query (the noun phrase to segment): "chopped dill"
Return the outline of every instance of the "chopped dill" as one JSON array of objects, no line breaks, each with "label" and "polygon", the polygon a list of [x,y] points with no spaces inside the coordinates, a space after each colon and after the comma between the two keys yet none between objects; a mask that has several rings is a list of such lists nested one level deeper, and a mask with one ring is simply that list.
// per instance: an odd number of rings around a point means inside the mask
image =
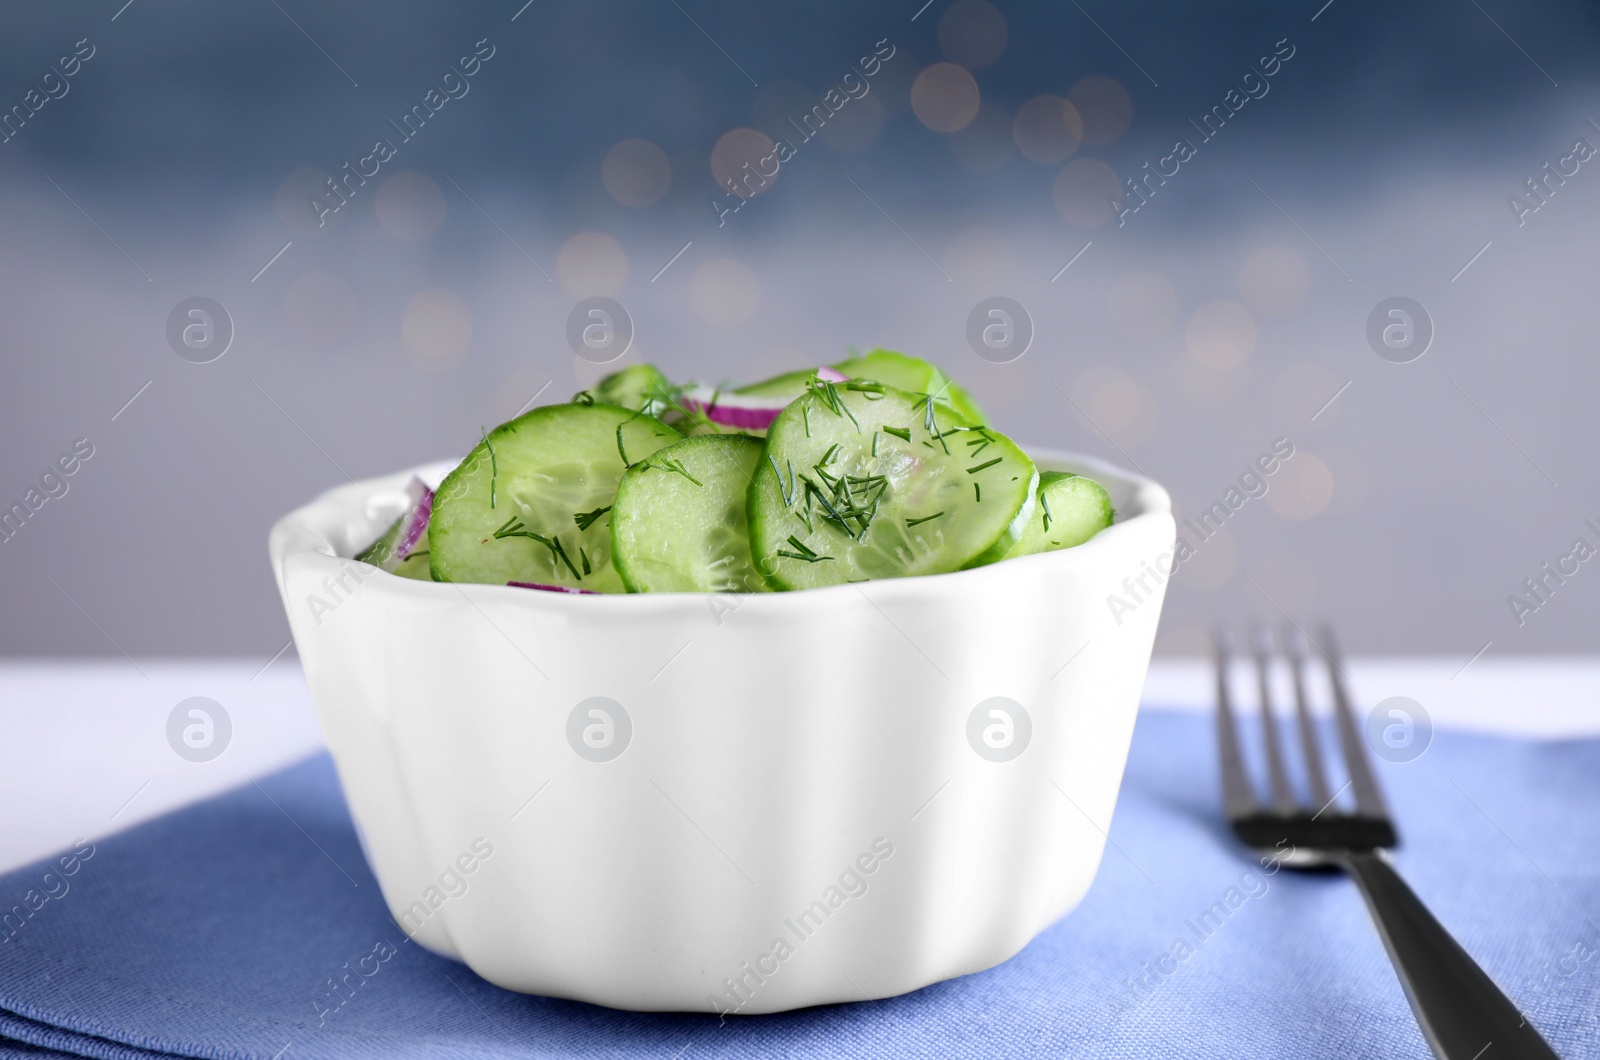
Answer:
[{"label": "chopped dill", "polygon": [[861,393],[866,400],[881,400],[887,396],[884,384],[868,380],[848,380],[843,385],[847,390]]},{"label": "chopped dill", "polygon": [[819,555],[796,537],[792,535],[788,539],[788,543],[799,551],[777,550],[777,555],[813,563],[823,561],[833,560],[835,557]]},{"label": "chopped dill", "polygon": [[[936,394],[926,394],[923,399],[922,403],[925,409],[924,424],[925,430],[940,443],[947,455],[949,454],[948,444],[945,442],[942,428],[938,424],[935,414],[935,400]],[[944,390],[941,386],[939,393]]]},{"label": "chopped dill", "polygon": [[574,513],[573,517],[579,531],[585,531],[602,516],[613,508],[611,504],[586,513]]},{"label": "chopped dill", "polygon": [[838,392],[838,388],[833,382],[814,379],[810,385],[814,393],[818,394],[825,406],[838,417],[850,419],[859,434],[861,425]]},{"label": "chopped dill", "polygon": [[966,469],[968,474],[974,474],[985,469],[996,465],[1002,463],[1002,458],[997,457],[978,465]]},{"label": "chopped dill", "polygon": [[1043,512],[1043,531],[1048,532],[1050,524],[1052,520],[1052,515],[1050,511],[1046,494],[1041,490],[1038,494],[1039,499]]},{"label": "chopped dill", "polygon": [[570,560],[561,544],[558,536],[551,538],[552,551],[567,567],[578,580],[582,580],[583,575],[579,573]]},{"label": "chopped dill", "polygon": [[933,515],[916,519],[906,519],[906,524],[908,529],[940,517],[944,515],[946,511],[941,511]]},{"label": "chopped dill", "polygon": [[585,551],[580,547],[580,555],[582,563],[583,574],[587,575],[591,573],[591,565]]},{"label": "chopped dill", "polygon": [[975,503],[981,503],[981,491],[980,484],[974,481],[975,499]]},{"label": "chopped dill", "polygon": [[491,462],[491,509],[496,508],[497,486],[497,459],[493,447],[488,438],[486,430],[481,424],[480,426],[483,442],[490,456]]},{"label": "chopped dill", "polygon": [[[642,412],[659,417],[674,411],[701,433],[725,433],[723,427],[710,419],[699,401],[684,402],[683,398],[689,388],[685,386],[657,385],[650,393]],[[712,403],[713,407],[720,390],[713,394]]]},{"label": "chopped dill", "polygon": [[820,502],[829,519],[844,532],[859,541],[864,540],[887,486],[887,478],[882,475],[857,476],[848,474],[835,475],[827,471],[824,463],[820,462],[812,468],[823,484],[819,485],[808,476],[801,476],[806,488],[808,510],[814,501]]},{"label": "chopped dill", "polygon": [[582,580],[582,576],[571,562],[559,540],[559,536],[549,537],[528,530],[517,517],[512,517],[494,532],[493,537],[498,540],[510,537],[524,537],[544,546],[551,551],[553,564],[557,558],[566,565],[576,579]]},{"label": "chopped dill", "polygon": [[646,470],[653,469],[663,470],[681,475],[699,487],[703,487],[703,483],[692,475],[684,466],[681,459],[664,459],[656,463],[647,463],[643,466]]},{"label": "chopped dill", "polygon": [[886,426],[881,428],[882,432],[888,434],[898,437],[907,442],[911,440],[909,428],[886,427]]},{"label": "chopped dill", "polygon": [[786,507],[792,507],[795,494],[795,478],[791,461],[785,460],[789,470],[789,480],[786,488],[782,475],[779,471],[772,454],[768,453],[767,459],[773,470],[779,486]]},{"label": "chopped dill", "polygon": [[624,446],[623,433],[623,428],[627,420],[622,423],[619,423],[616,428],[616,443],[619,454],[626,469],[630,468],[634,465],[627,457]]},{"label": "chopped dill", "polygon": [[808,501],[813,498],[821,502],[829,517],[848,533],[854,536],[855,531],[851,529],[844,516],[831,504],[827,495],[808,477],[802,475],[801,478],[806,486]]}]

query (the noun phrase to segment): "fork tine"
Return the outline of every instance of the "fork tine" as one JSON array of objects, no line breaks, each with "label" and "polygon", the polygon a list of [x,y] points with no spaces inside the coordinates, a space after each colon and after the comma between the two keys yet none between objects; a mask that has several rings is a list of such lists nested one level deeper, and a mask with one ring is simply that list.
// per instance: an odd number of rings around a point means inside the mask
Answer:
[{"label": "fork tine", "polygon": [[1245,770],[1236,728],[1228,675],[1229,659],[1229,641],[1226,629],[1219,626],[1213,636],[1217,684],[1217,702],[1216,725],[1225,813],[1229,819],[1239,819],[1257,811],[1258,803]]},{"label": "fork tine", "polygon": [[1362,816],[1387,819],[1388,811],[1362,746],[1355,720],[1338,648],[1331,629],[1325,625],[1320,629],[1325,645],[1321,650],[1328,663],[1335,703],[1339,734],[1345,762],[1358,811]]},{"label": "fork tine", "polygon": [[1255,627],[1253,651],[1257,674],[1260,699],[1260,715],[1268,766],[1270,785],[1274,807],[1279,813],[1290,814],[1296,810],[1296,802],[1288,780],[1270,684],[1270,657],[1272,650],[1272,635],[1270,626],[1259,624]]},{"label": "fork tine", "polygon": [[1305,649],[1303,641],[1297,628],[1287,624],[1280,631],[1290,665],[1302,751],[1306,763],[1310,792],[1320,814],[1334,799],[1329,790],[1321,756],[1320,745],[1307,700],[1304,677]]}]

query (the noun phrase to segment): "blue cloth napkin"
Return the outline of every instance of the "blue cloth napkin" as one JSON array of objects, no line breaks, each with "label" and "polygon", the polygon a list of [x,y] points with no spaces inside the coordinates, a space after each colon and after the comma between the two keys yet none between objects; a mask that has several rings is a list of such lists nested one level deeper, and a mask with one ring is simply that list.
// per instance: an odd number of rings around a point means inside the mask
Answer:
[{"label": "blue cloth napkin", "polygon": [[[1148,711],[1141,717],[1105,860],[1085,902],[1003,966],[895,999],[748,1018],[628,1013],[504,991],[410,943],[390,919],[364,863],[329,760],[320,755],[264,780],[97,843],[67,876],[56,859],[0,877],[0,906],[53,890],[0,950],[0,1055],[110,1057],[608,1057],[643,1054],[683,1060],[736,1056],[1428,1057],[1428,1053],[1355,887],[1341,876],[1268,872],[1230,838],[1220,818],[1210,721],[1207,717]],[[1600,1056],[1600,741],[1530,742],[1441,732],[1419,760],[1377,764],[1402,832],[1399,868],[1436,914],[1566,1057]],[[395,950],[331,1012],[327,982],[383,944]]]}]

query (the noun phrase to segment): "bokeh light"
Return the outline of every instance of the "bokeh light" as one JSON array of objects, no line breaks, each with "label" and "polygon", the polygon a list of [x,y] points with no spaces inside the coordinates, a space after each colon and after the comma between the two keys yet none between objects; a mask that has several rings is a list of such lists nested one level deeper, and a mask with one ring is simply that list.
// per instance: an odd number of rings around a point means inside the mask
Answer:
[{"label": "bokeh light", "polygon": [[602,181],[608,193],[621,205],[634,208],[651,206],[665,195],[670,184],[672,168],[666,153],[657,145],[644,139],[630,138],[617,143],[607,153],[601,167]]},{"label": "bokeh light", "polygon": [[1179,307],[1178,296],[1172,284],[1162,275],[1148,271],[1135,271],[1123,277],[1113,286],[1108,299],[1107,312],[1114,326],[1122,334],[1138,341],[1151,341],[1167,335],[1175,323]]},{"label": "bokeh light", "polygon": [[1290,316],[1303,305],[1312,285],[1312,273],[1304,256],[1291,249],[1273,246],[1257,250],[1246,258],[1240,269],[1239,286],[1242,303],[1258,317],[1277,318]]},{"label": "bokeh light", "polygon": [[1136,444],[1147,439],[1153,434],[1158,422],[1157,410],[1152,394],[1124,372],[1110,367],[1098,366],[1087,369],[1075,380],[1070,391],[1073,402],[1090,421],[1084,425],[1097,433],[1109,434],[1120,444]]},{"label": "bokeh light", "polygon": [[298,278],[290,287],[285,296],[285,311],[291,325],[301,334],[310,339],[321,341],[336,339],[349,331],[356,318],[356,296],[350,285],[341,278],[321,272],[310,272]]},{"label": "bokeh light", "polygon": [[998,8],[982,0],[958,0],[945,10],[938,23],[938,38],[942,49],[949,59],[968,69],[979,69],[995,61],[1004,51],[1007,39],[1007,28],[1005,18]]},{"label": "bokeh light", "polygon": [[1100,159],[1082,158],[1068,163],[1056,177],[1053,187],[1053,200],[1058,213],[1068,222],[1081,227],[1096,227],[1113,218],[1123,199],[1122,184],[1115,171]]},{"label": "bokeh light", "polygon": [[823,126],[820,135],[824,143],[836,150],[850,152],[864,150],[876,140],[882,128],[884,117],[884,109],[879,97],[870,93],[864,96],[852,99]]},{"label": "bokeh light", "polygon": [[930,65],[919,73],[911,89],[911,104],[916,115],[923,124],[934,131],[950,133],[963,128],[974,119],[980,108],[980,94],[978,86],[971,73],[955,63],[943,62]]},{"label": "bokeh light", "polygon": [[1256,324],[1247,309],[1237,303],[1224,300],[1214,300],[1202,304],[1189,319],[1186,329],[1188,348],[1195,359],[1206,368],[1216,372],[1227,372],[1241,367],[1254,350],[1257,337]]},{"label": "bokeh light", "polygon": [[741,127],[728,131],[719,138],[710,155],[710,166],[713,178],[722,191],[748,199],[769,190],[775,183],[779,176],[774,140],[766,134],[753,128]]},{"label": "bokeh light", "polygon": [[1075,107],[1081,118],[1083,130],[1082,137],[1084,143],[1094,146],[1102,146],[1115,142],[1126,133],[1132,122],[1133,106],[1131,98],[1119,81],[1100,75],[1091,75],[1077,82],[1068,93],[1067,100]]},{"label": "bokeh light", "polygon": [[591,230],[575,234],[562,245],[556,259],[557,275],[564,288],[571,294],[583,297],[598,295],[614,296],[621,291],[629,271],[627,256],[617,241],[609,235]]},{"label": "bokeh light", "polygon": [[1049,165],[1061,164],[1076,151],[1083,139],[1083,122],[1075,106],[1057,96],[1046,94],[1036,96],[1024,103],[1017,113],[1012,126],[1013,141],[1024,156],[1037,163]]},{"label": "bokeh light", "polygon": [[754,315],[761,302],[761,285],[754,271],[739,261],[725,257],[711,260],[697,270],[691,282],[690,297],[696,313],[706,322],[718,327],[733,327],[744,322]]},{"label": "bokeh light", "polygon": [[973,172],[986,173],[1000,169],[1014,156],[1015,149],[1011,136],[1011,120],[1004,110],[984,104],[973,119],[965,127],[950,135],[949,142],[952,152],[963,167]]},{"label": "bokeh light", "polygon": [[1218,372],[1204,367],[1186,351],[1173,355],[1163,369],[1166,377],[1174,381],[1179,392],[1189,405],[1207,410],[1211,414],[1237,406],[1244,396],[1251,374],[1242,371]]},{"label": "bokeh light", "polygon": [[402,170],[386,178],[378,187],[374,202],[374,209],[381,226],[392,235],[402,240],[417,240],[427,237],[442,224],[446,210],[445,197],[439,185],[430,177],[419,172]]},{"label": "bokeh light", "polygon": [[1273,475],[1267,499],[1274,511],[1287,518],[1295,520],[1309,519],[1323,512],[1333,499],[1335,486],[1332,470],[1326,462],[1318,456],[1298,447],[1293,456],[1281,463],[1277,472]]},{"label": "bokeh light", "polygon": [[402,335],[413,362],[426,369],[441,370],[451,367],[466,353],[471,343],[473,331],[472,315],[465,300],[451,291],[435,288],[418,292],[407,301],[402,316]]},{"label": "bokeh light", "polygon": [[1086,410],[1096,423],[1109,433],[1117,434],[1124,433],[1138,421],[1143,396],[1141,388],[1126,376],[1106,382],[1096,390]]}]

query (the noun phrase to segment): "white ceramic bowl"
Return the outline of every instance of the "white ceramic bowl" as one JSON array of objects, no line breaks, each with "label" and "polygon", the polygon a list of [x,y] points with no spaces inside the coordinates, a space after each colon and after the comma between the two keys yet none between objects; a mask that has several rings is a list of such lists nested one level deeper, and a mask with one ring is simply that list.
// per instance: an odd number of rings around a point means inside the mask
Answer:
[{"label": "white ceramic bowl", "polygon": [[[1041,468],[1090,473],[1110,489],[1118,521],[1083,546],[950,574],[787,593],[576,596],[489,585],[440,584],[402,579],[348,559],[399,512],[411,471],[338,488],[282,519],[271,532],[271,556],[300,657],[366,854],[392,913],[416,941],[506,988],[626,1009],[764,1012],[898,994],[1003,962],[1083,898],[1102,856],[1159,616],[1163,585],[1149,574],[1173,548],[1175,528],[1163,488],[1085,457],[1032,450]],[[1131,611],[1107,603],[1141,575],[1149,592]],[[435,484],[451,464],[416,471]]]}]

